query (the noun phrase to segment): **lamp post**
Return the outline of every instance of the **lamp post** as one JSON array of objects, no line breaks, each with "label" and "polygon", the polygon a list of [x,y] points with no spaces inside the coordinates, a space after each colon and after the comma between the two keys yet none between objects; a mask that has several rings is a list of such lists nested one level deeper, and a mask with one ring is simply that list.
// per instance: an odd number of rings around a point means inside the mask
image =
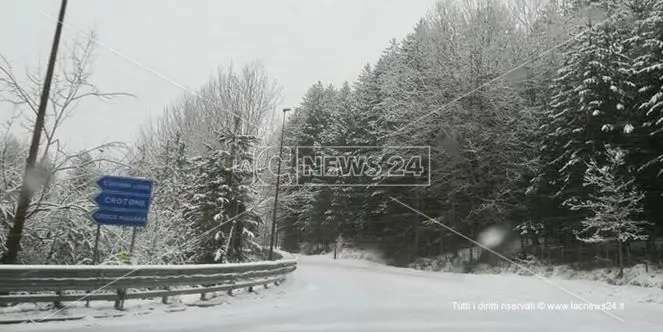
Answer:
[{"label": "lamp post", "polygon": [[282,132],[280,144],[279,157],[277,171],[275,191],[274,204],[273,211],[271,232],[270,241],[269,260],[273,260],[273,253],[275,245],[276,233],[276,227],[277,223],[276,218],[276,212],[278,201],[279,188],[280,180],[280,175],[282,160],[283,145],[284,137],[285,122],[286,112],[292,110],[289,108],[283,109],[283,113]]}]

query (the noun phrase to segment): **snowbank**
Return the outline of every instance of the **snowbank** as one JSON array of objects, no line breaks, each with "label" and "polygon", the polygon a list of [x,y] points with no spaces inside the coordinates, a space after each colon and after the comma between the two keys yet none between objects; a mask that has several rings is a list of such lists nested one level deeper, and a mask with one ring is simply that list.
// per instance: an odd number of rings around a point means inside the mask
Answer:
[{"label": "snowbank", "polygon": [[420,258],[408,266],[411,268],[429,271],[456,272],[470,272],[478,274],[496,274],[537,275],[556,278],[567,279],[577,279],[599,281],[614,285],[628,285],[646,287],[663,288],[663,270],[657,269],[650,265],[648,269],[642,264],[627,268],[625,268],[623,277],[618,278],[619,268],[604,268],[587,271],[578,270],[574,269],[567,265],[553,266],[544,265],[535,259],[531,258],[527,260],[518,260],[517,262],[520,266],[506,262],[497,266],[492,266],[480,264],[471,269],[462,263],[462,259],[458,259],[454,260],[447,256],[441,256],[436,258]]},{"label": "snowbank", "polygon": [[[337,252],[337,259],[343,259],[362,260],[386,265],[387,261],[382,253],[378,250],[363,249],[349,248],[343,248]],[[333,252],[325,254],[325,256],[333,257]]]},{"label": "snowbank", "polygon": [[619,268],[604,268],[587,271],[583,271],[575,270],[566,265],[545,267],[547,266],[529,264],[525,266],[528,270],[512,265],[508,266],[490,267],[485,265],[481,265],[474,269],[473,273],[501,273],[525,275],[532,275],[532,272],[538,275],[549,277],[553,277],[567,279],[581,279],[605,282],[609,284],[618,285],[628,285],[646,287],[663,288],[663,270],[654,269],[650,265],[648,272],[644,264],[638,265],[624,269],[624,274],[620,279],[618,276],[619,272]]}]

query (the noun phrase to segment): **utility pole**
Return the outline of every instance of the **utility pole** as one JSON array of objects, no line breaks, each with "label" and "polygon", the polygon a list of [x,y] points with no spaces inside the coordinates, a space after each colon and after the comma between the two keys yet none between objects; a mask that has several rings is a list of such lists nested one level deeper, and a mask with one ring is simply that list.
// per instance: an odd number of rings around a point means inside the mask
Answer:
[{"label": "utility pole", "polygon": [[40,143],[42,128],[44,124],[45,113],[49,96],[50,88],[60,39],[67,1],[68,0],[62,0],[49,60],[46,74],[34,127],[23,179],[20,194],[15,212],[13,223],[8,235],[6,243],[7,250],[2,258],[2,264],[16,264],[18,253],[28,207],[32,198],[32,188],[29,187],[28,180],[31,175],[32,171],[35,167],[37,155]]},{"label": "utility pole", "polygon": [[285,122],[286,112],[290,111],[290,108],[284,108],[283,111],[282,134],[281,136],[279,156],[277,173],[276,182],[274,203],[272,223],[270,241],[269,260],[273,260],[273,253],[275,245],[276,227],[277,222],[276,219],[276,211],[278,202],[278,198],[280,179],[280,174],[281,168],[283,147],[284,135]]}]

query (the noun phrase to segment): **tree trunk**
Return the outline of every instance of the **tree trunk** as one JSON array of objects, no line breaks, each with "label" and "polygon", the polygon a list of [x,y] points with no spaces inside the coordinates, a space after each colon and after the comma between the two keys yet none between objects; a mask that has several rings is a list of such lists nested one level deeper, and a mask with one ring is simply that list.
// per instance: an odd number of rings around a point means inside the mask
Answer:
[{"label": "tree trunk", "polygon": [[415,227],[413,249],[413,259],[416,259],[419,255],[419,249],[421,233],[420,227],[418,225],[416,226]]},{"label": "tree trunk", "polygon": [[521,235],[520,238],[521,252],[524,258],[525,257],[527,256],[527,249],[524,236]]},{"label": "tree trunk", "polygon": [[540,246],[541,244],[539,240],[539,238],[538,234],[534,233],[533,233],[531,237],[532,237],[532,244],[535,246]]},{"label": "tree trunk", "polygon": [[623,260],[622,245],[622,241],[619,241],[618,239],[618,244],[617,248],[618,254],[618,259],[620,271],[618,275],[618,276],[620,279],[623,275]]},{"label": "tree trunk", "polygon": [[231,228],[228,234],[228,237],[224,246],[225,253],[224,251],[225,258],[225,261],[228,262],[229,254],[230,247],[232,239],[234,234],[235,226],[236,222],[234,221],[233,220]]},{"label": "tree trunk", "polygon": [[650,261],[651,259],[651,252],[650,243],[650,239],[648,238],[645,243],[645,256],[646,260]]},{"label": "tree trunk", "polygon": [[[153,217],[154,227],[154,235],[151,242],[150,249],[150,256],[148,257],[152,257],[156,256],[158,251],[157,246],[157,241],[160,235],[159,232],[160,228],[160,218],[158,217]],[[157,214],[153,214],[153,215],[158,216]]]},{"label": "tree trunk", "polygon": [[[54,255],[57,242],[57,239],[54,239],[52,243],[46,258],[44,264],[49,265],[51,260],[53,255]],[[50,237],[50,234],[49,235]]]}]

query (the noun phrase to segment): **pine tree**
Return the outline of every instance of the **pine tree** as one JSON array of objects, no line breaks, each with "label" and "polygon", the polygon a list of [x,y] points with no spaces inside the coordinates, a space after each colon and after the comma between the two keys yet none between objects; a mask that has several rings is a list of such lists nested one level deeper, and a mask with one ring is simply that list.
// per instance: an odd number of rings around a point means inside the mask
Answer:
[{"label": "pine tree", "polygon": [[602,23],[582,35],[566,54],[564,65],[559,71],[552,88],[557,92],[552,98],[550,108],[546,110],[547,122],[542,125],[542,134],[541,155],[545,170],[543,174],[546,184],[554,188],[554,196],[564,200],[574,196],[583,195],[582,182],[586,166],[583,161],[595,155],[604,143],[613,143],[618,140],[624,131],[628,132],[629,120],[632,116],[632,102],[629,97],[629,92],[633,90],[634,84],[629,80],[628,59],[622,41],[624,31],[620,25],[620,18]]},{"label": "pine tree", "polygon": [[188,185],[194,176],[190,171],[192,166],[186,155],[187,147],[179,133],[175,133],[174,138],[167,140],[163,145],[155,158],[154,165],[148,169],[153,173],[152,177],[155,183],[149,228],[151,239],[149,240],[148,251],[153,258],[158,258],[169,263],[180,263],[189,261],[195,250],[191,248],[180,248],[182,243],[187,243],[195,234],[193,230],[196,221],[184,219],[185,207],[185,201],[181,198],[187,196]]},{"label": "pine tree", "polygon": [[284,188],[286,192],[283,198],[287,209],[282,212],[283,248],[293,249],[303,242],[317,242],[326,240],[326,225],[320,224],[325,222],[325,213],[330,203],[330,188],[322,186],[329,178],[316,176],[323,166],[318,159],[328,155],[335,155],[334,151],[330,150],[327,146],[333,145],[341,139],[341,133],[335,131],[340,128],[336,123],[341,119],[339,110],[337,106],[337,92],[333,86],[324,87],[321,82],[317,82],[307,92],[300,107],[296,108],[287,128],[286,146],[297,147],[292,152],[289,171],[296,185]]},{"label": "pine tree", "polygon": [[624,178],[621,171],[625,163],[625,154],[624,150],[606,145],[605,151],[607,162],[601,164],[592,158],[588,164],[583,180],[583,185],[591,190],[587,200],[572,198],[563,203],[573,210],[579,210],[590,213],[581,223],[580,227],[575,233],[577,238],[581,241],[591,243],[611,241],[616,241],[618,245],[620,271],[623,275],[623,265],[622,251],[624,243],[631,241],[648,239],[644,228],[651,223],[640,219],[643,212],[642,204],[645,194],[638,189],[633,178]]},{"label": "pine tree", "polygon": [[196,227],[196,233],[200,242],[196,262],[234,262],[246,260],[253,253],[259,251],[260,247],[255,240],[260,218],[255,212],[249,210],[255,195],[254,189],[249,185],[253,183],[255,173],[247,165],[251,165],[252,161],[251,149],[257,141],[256,137],[229,133],[219,133],[217,142],[220,148],[208,147],[208,154],[193,159],[191,171],[196,173],[189,189],[190,196],[185,207],[184,217]]},{"label": "pine tree", "polygon": [[627,41],[633,46],[638,55],[633,62],[633,79],[638,85],[636,100],[636,106],[643,116],[640,126],[636,125],[633,129],[643,131],[650,137],[639,147],[646,148],[647,159],[640,169],[656,167],[656,177],[663,175],[663,156],[660,152],[663,147],[663,84],[660,79],[663,74],[663,1],[658,0],[650,7],[640,8],[639,13],[641,17],[634,32],[634,36]]}]

